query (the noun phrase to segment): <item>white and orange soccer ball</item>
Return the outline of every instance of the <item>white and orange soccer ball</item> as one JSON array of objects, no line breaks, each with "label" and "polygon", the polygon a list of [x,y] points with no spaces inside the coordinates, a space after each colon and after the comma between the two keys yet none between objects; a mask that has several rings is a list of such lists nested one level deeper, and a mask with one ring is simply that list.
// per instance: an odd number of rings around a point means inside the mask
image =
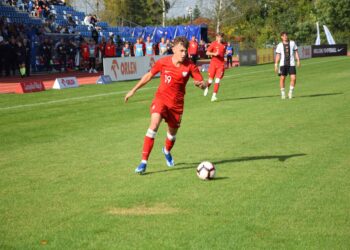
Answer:
[{"label": "white and orange soccer ball", "polygon": [[200,179],[205,180],[210,180],[214,178],[215,176],[215,172],[216,170],[214,164],[210,163],[212,162],[204,161],[199,164],[197,168],[197,175]]}]

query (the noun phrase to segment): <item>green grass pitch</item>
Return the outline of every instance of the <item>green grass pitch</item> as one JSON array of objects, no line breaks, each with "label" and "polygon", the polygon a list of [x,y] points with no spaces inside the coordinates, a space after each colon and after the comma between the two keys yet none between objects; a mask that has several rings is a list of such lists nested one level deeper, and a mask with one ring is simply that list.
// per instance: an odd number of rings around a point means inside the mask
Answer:
[{"label": "green grass pitch", "polygon": [[[140,161],[143,139],[150,121],[149,107],[160,79],[154,79],[124,105],[123,99],[125,94],[137,81],[124,82],[107,85],[86,85],[79,88],[22,95],[0,95],[0,249],[349,249],[350,242],[350,57],[333,57],[304,60],[298,72],[294,100],[281,100],[277,78],[271,64],[253,67],[243,67],[227,70],[218,95],[219,102],[210,103],[210,94],[203,98],[202,91],[188,83],[183,120],[173,152],[176,166],[171,169],[167,167],[161,151],[166,135],[166,127],[164,123],[160,127],[145,176],[135,175],[134,170]],[[195,172],[198,163],[206,160],[213,162],[217,167],[216,180],[200,181]]]}]

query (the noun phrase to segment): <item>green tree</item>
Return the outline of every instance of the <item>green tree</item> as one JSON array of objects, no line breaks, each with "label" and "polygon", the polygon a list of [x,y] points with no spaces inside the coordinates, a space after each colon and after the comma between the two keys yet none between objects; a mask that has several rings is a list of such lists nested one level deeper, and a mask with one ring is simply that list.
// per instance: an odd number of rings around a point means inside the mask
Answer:
[{"label": "green tree", "polygon": [[195,5],[195,7],[193,11],[193,19],[196,19],[200,17],[201,15],[200,9],[199,9],[198,5]]}]

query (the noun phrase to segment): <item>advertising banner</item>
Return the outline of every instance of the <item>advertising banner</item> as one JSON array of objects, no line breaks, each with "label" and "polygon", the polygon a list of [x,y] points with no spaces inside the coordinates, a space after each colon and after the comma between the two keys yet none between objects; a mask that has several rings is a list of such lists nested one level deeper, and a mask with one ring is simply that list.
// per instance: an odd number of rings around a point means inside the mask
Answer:
[{"label": "advertising banner", "polygon": [[299,58],[302,59],[307,59],[312,57],[312,53],[311,46],[299,46],[298,49]]},{"label": "advertising banner", "polygon": [[333,45],[312,45],[312,57],[317,57],[336,56],[346,56],[347,54],[347,44],[337,44]]},{"label": "advertising banner", "polygon": [[64,78],[56,78],[56,79],[52,88],[55,89],[63,89],[70,88],[79,87],[78,82],[76,78],[77,77],[66,77]]},{"label": "advertising banner", "polygon": [[156,61],[163,56],[146,56],[142,57],[123,57],[105,58],[103,59],[104,75],[109,75],[112,81],[121,81],[139,79],[152,68]]},{"label": "advertising banner", "polygon": [[36,92],[45,91],[45,87],[43,83],[44,82],[21,82],[23,83],[19,83],[16,88],[15,93],[21,94],[26,93],[31,93]]},{"label": "advertising banner", "polygon": [[239,52],[239,60],[240,66],[252,66],[257,64],[257,50],[255,49],[250,49],[248,50],[243,50]]},{"label": "advertising banner", "polygon": [[272,48],[266,48],[262,49],[257,49],[257,64],[261,64],[272,63],[274,62],[274,49]]}]

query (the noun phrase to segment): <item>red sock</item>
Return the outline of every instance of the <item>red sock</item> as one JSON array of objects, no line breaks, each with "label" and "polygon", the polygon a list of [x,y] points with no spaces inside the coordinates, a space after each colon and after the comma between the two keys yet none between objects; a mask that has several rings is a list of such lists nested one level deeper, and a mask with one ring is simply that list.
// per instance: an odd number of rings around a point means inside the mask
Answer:
[{"label": "red sock", "polygon": [[143,149],[142,154],[142,160],[146,160],[147,161],[152,150],[154,143],[154,138],[151,138],[147,136],[145,136],[144,141]]},{"label": "red sock", "polygon": [[213,92],[216,93],[218,92],[219,88],[219,84],[217,83],[215,83],[214,86]]},{"label": "red sock", "polygon": [[167,136],[165,142],[165,147],[168,152],[170,152],[173,147],[175,143],[175,140],[170,140]]}]

